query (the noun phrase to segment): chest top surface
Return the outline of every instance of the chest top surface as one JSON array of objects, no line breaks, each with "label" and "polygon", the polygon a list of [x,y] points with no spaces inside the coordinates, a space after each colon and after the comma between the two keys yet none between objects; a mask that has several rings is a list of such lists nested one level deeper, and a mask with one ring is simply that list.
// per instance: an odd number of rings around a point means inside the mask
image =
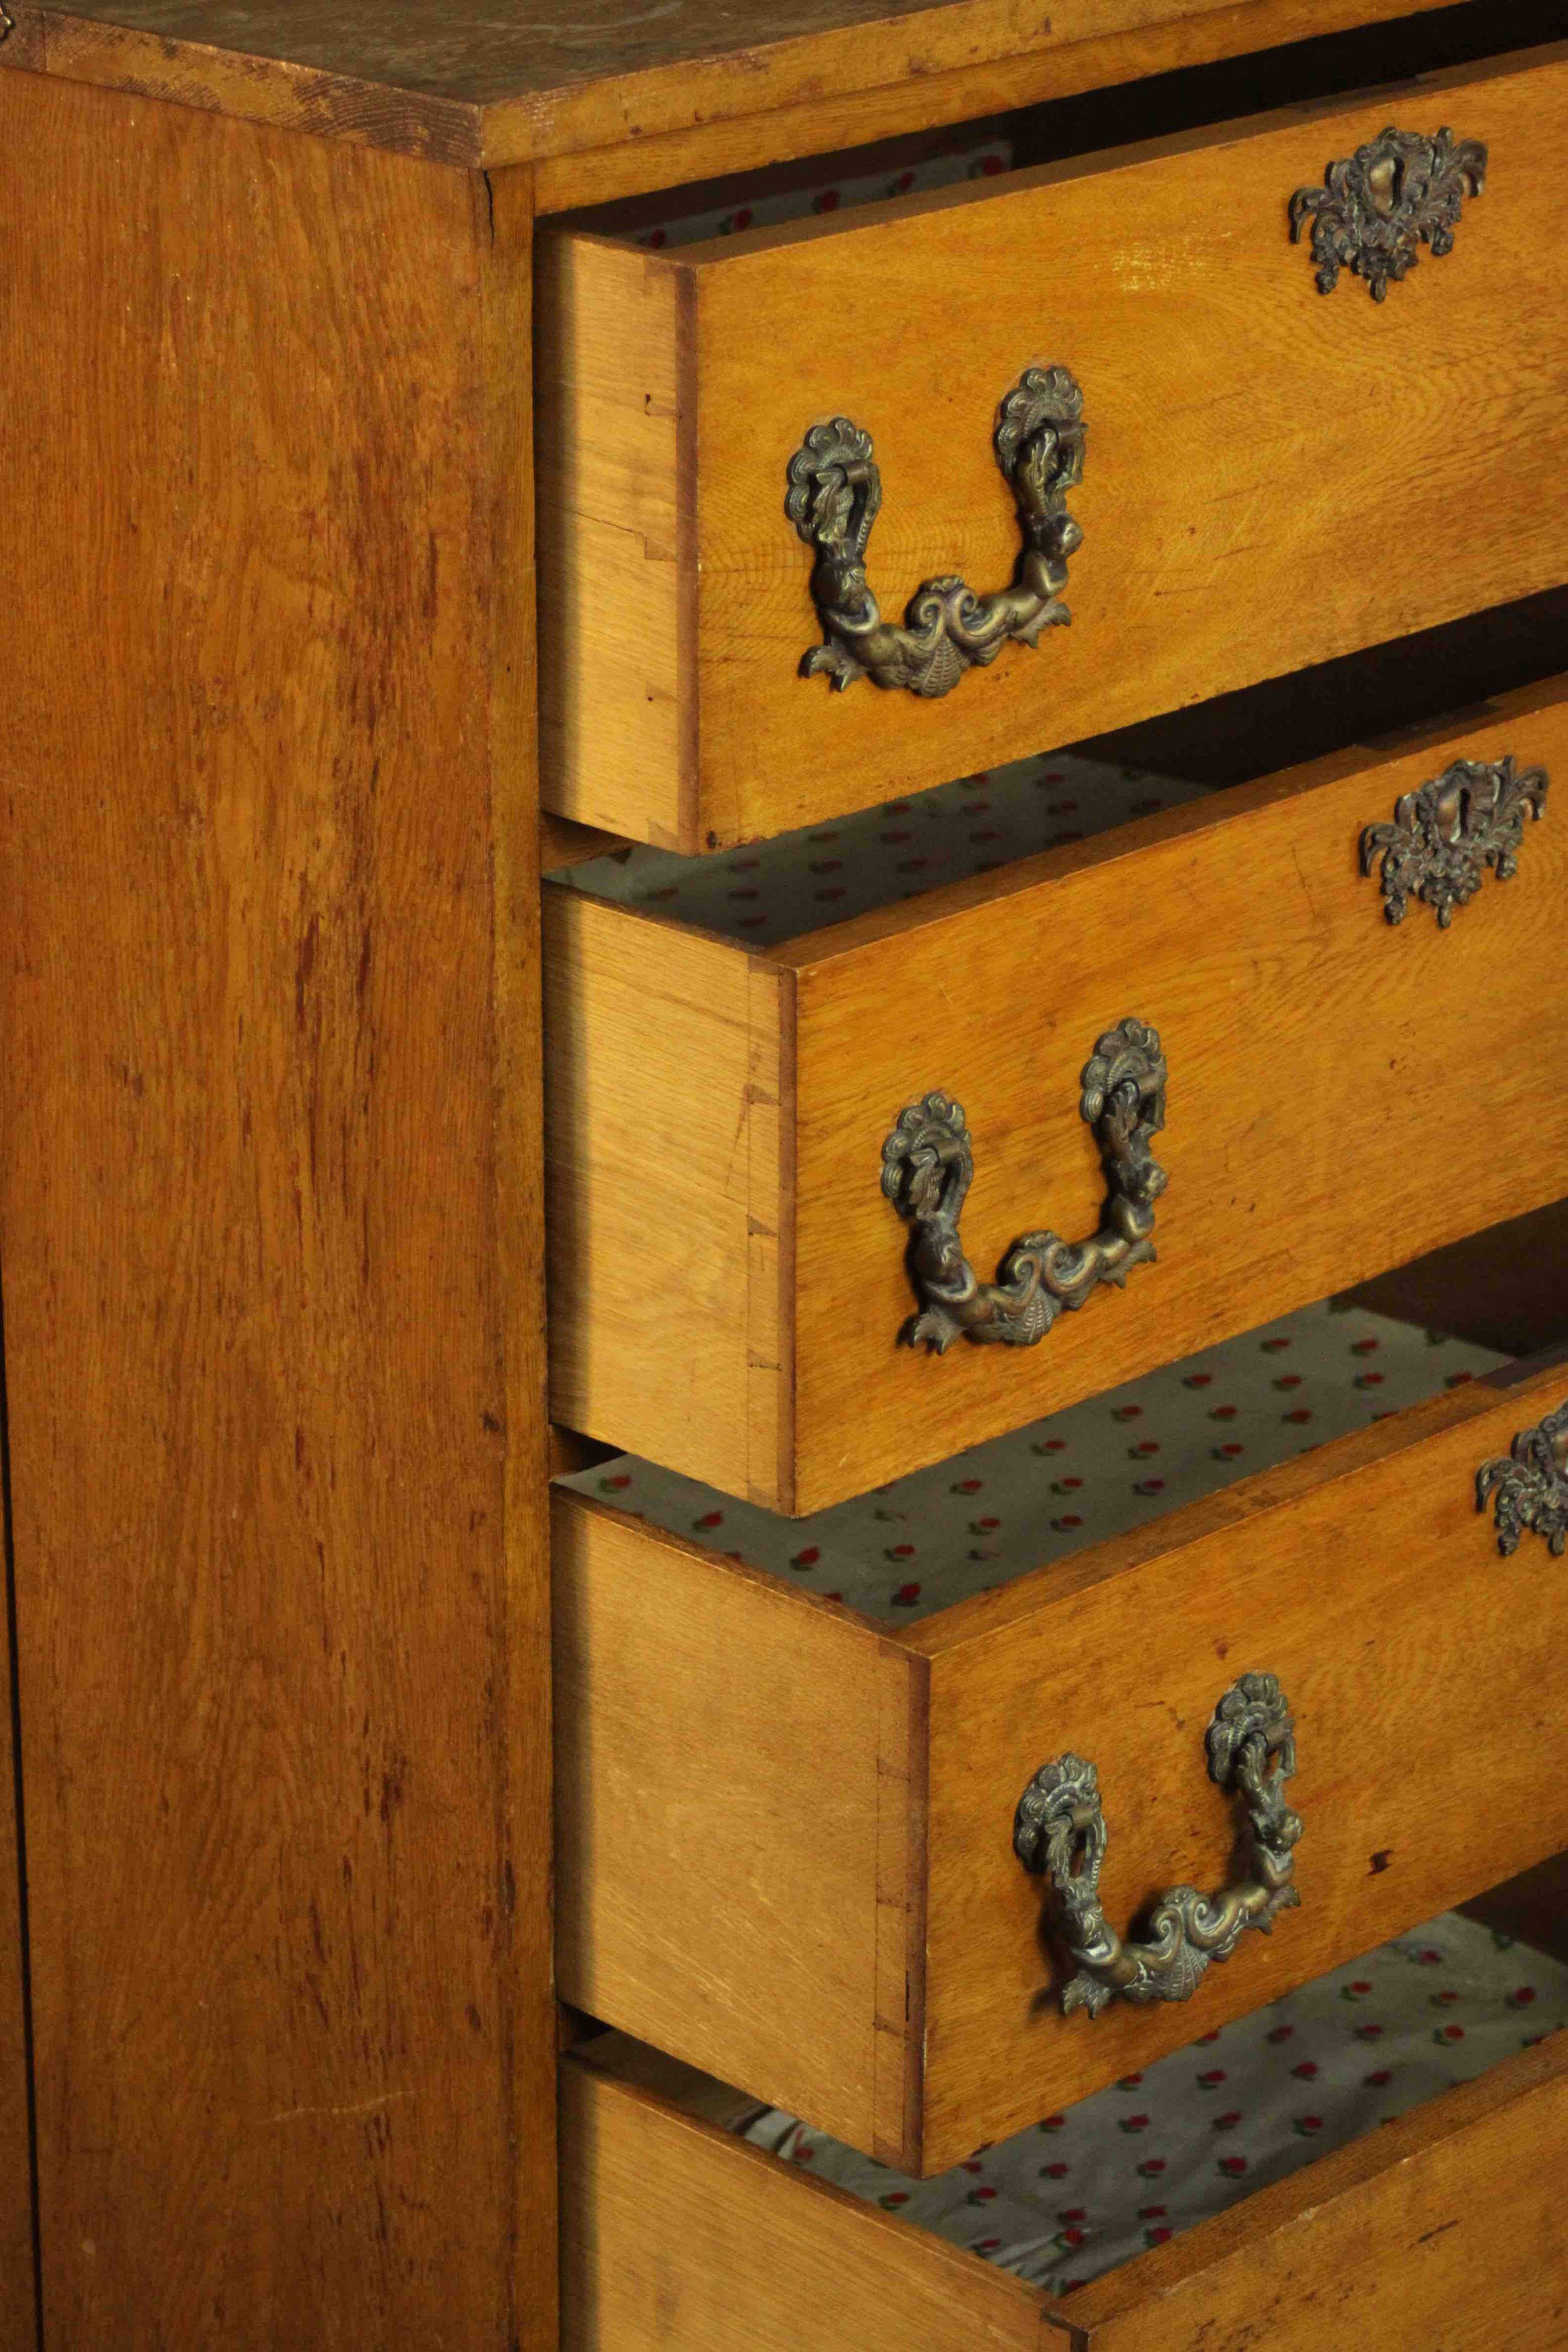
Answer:
[{"label": "chest top surface", "polygon": [[[0,63],[477,167],[563,156],[847,99],[903,84],[932,87],[932,111],[952,118],[933,95],[940,83],[986,76],[987,105],[1020,102],[1008,74],[1089,44],[1110,46],[1090,79],[1117,79],[1212,48],[1213,28],[1238,16],[1231,0],[75,0],[69,8],[0,0]],[[1257,47],[1405,13],[1410,0],[1252,0],[1244,46]]]}]

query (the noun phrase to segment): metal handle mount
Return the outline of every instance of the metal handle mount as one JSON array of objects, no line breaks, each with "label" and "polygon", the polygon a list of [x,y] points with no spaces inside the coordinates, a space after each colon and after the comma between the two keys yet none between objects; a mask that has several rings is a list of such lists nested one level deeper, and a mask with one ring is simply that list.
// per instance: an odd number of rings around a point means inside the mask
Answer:
[{"label": "metal handle mount", "polygon": [[1164,1125],[1166,1067],[1157,1031],[1131,1016],[1100,1036],[1081,1075],[1080,1115],[1095,1130],[1110,1188],[1100,1228],[1089,1239],[1072,1244],[1049,1230],[1025,1234],[1009,1249],[994,1284],[981,1283],[963,1253],[959,1221],[973,1173],[973,1151],[962,1105],[937,1091],[905,1108],[882,1147],[881,1190],[912,1228],[908,1262],[921,1309],[903,1329],[906,1341],[943,1353],[960,1334],[973,1341],[1030,1347],[1046,1336],[1062,1309],[1077,1310],[1103,1281],[1122,1287],[1131,1268],[1154,1260],[1154,1205],[1168,1178],[1152,1157],[1151,1139]]},{"label": "metal handle mount", "polygon": [[1249,1849],[1244,1875],[1209,1897],[1189,1885],[1170,1888],[1153,1905],[1145,1937],[1124,1940],[1110,1925],[1100,1903],[1099,1884],[1108,1837],[1094,1764],[1070,1752],[1040,1768],[1023,1794],[1015,1820],[1014,1850],[1026,1869],[1049,1877],[1066,1912],[1062,1931],[1078,1969],[1060,1996],[1064,2015],[1084,2007],[1093,2019],[1116,1997],[1139,2005],[1189,2000],[1211,1962],[1228,1958],[1248,1927],[1269,1932],[1279,1913],[1300,1901],[1293,1878],[1293,1849],[1302,1834],[1302,1822],[1285,1802],[1285,1786],[1295,1771],[1294,1724],[1276,1676],[1263,1673],[1244,1675],[1219,1703],[1205,1737],[1209,1776],[1216,1784],[1241,1795],[1248,1822]]},{"label": "metal handle mount", "polygon": [[1025,543],[1012,585],[994,594],[979,597],[956,575],[929,579],[910,601],[903,627],[884,621],[866,573],[867,546],[883,494],[870,435],[843,415],[812,426],[789,465],[785,510],[801,538],[816,554],[810,586],[826,641],[804,656],[803,676],[826,675],[838,691],[867,675],[881,687],[903,687],[926,698],[946,695],[970,667],[989,665],[1009,641],[1035,646],[1044,627],[1068,624],[1071,613],[1059,600],[1068,580],[1068,561],[1082,542],[1082,529],[1066,509],[1067,492],[1081,480],[1085,442],[1081,391],[1066,367],[1029,368],[1002,404],[994,436],[997,462],[1015,496]]}]

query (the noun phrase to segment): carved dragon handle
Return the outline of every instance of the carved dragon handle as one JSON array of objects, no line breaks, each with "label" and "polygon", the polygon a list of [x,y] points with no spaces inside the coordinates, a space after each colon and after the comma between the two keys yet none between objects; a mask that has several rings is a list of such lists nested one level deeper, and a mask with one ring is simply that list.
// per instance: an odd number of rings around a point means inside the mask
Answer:
[{"label": "carved dragon handle", "polygon": [[1303,1825],[1285,1801],[1285,1786],[1295,1771],[1294,1723],[1275,1675],[1260,1673],[1243,1675],[1220,1701],[1205,1741],[1210,1779],[1242,1798],[1248,1827],[1248,1852],[1242,1876],[1210,1896],[1187,1885],[1168,1889],[1152,1907],[1146,1934],[1136,1940],[1121,1937],[1106,1918],[1098,1892],[1108,1834],[1094,1764],[1070,1752],[1042,1767],[1025,1790],[1015,1820],[1014,1849],[1026,1868],[1050,1879],[1064,1908],[1063,1934],[1078,1969],[1061,1994],[1064,2015],[1084,2007],[1093,2019],[1116,1997],[1139,2005],[1190,1999],[1212,1961],[1228,1959],[1248,1927],[1269,1932],[1279,1913],[1300,1901],[1293,1878],[1293,1852]]},{"label": "carved dragon handle", "polygon": [[1131,1268],[1154,1260],[1154,1204],[1168,1182],[1151,1152],[1151,1139],[1164,1125],[1166,1068],[1157,1031],[1131,1016],[1100,1036],[1081,1075],[1080,1115],[1094,1128],[1108,1181],[1108,1196],[1098,1233],[1076,1244],[1047,1230],[1026,1234],[1014,1243],[994,1284],[981,1283],[963,1251],[959,1217],[974,1171],[971,1142],[961,1105],[937,1091],[904,1109],[882,1148],[881,1189],[912,1229],[908,1260],[921,1308],[901,1336],[942,1354],[960,1334],[975,1342],[1029,1347],[1040,1341],[1063,1309],[1078,1310],[1102,1281],[1122,1287]]},{"label": "carved dragon handle", "polygon": [[1068,491],[1081,479],[1085,441],[1081,391],[1066,367],[1029,368],[1002,404],[994,436],[997,462],[1016,498],[1025,543],[1012,585],[981,597],[955,575],[930,579],[915,593],[901,627],[885,621],[867,578],[867,546],[881,501],[881,482],[870,435],[844,416],[813,426],[789,464],[785,513],[816,557],[811,585],[826,640],[803,657],[803,676],[826,675],[838,691],[863,677],[931,698],[945,695],[972,667],[989,665],[1009,641],[1035,646],[1044,627],[1068,624],[1071,613],[1059,599],[1068,581],[1068,561],[1082,542],[1082,530],[1066,508]]}]

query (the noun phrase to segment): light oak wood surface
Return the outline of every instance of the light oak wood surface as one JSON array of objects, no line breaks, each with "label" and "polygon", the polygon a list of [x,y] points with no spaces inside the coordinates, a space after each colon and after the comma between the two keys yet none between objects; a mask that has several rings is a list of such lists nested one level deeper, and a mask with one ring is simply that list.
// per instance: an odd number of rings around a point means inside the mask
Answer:
[{"label": "light oak wood surface", "polygon": [[735,2138],[706,2117],[723,2107],[709,2084],[660,2071],[652,2088],[638,2053],[611,2037],[565,2063],[563,2091],[564,2340],[574,2352],[646,2352],[678,2342],[686,2352],[779,2351],[804,2339],[834,2352],[1106,2352],[1318,2351],[1352,2344],[1394,2352],[1553,2352],[1568,2327],[1568,2258],[1556,2158],[1568,2127],[1568,2037],[1556,2036],[1391,2122],[1060,2301]]},{"label": "light oak wood surface", "polygon": [[[513,0],[363,0],[351,10],[315,0],[77,0],[70,8],[12,0],[0,22],[0,64],[449,163],[489,168],[552,157],[566,166],[548,190],[552,208],[911,129],[1216,55],[1384,19],[1403,12],[1408,0],[1056,0],[1047,13],[1027,0],[775,0],[740,17],[723,0],[686,0],[679,10],[630,7],[626,0],[577,0],[570,18]],[[579,181],[574,159],[594,154],[599,175]]]},{"label": "light oak wood surface", "polygon": [[[1510,1391],[1477,1382],[910,1627],[887,1629],[576,1495],[556,1495],[559,1967],[567,2000],[909,2169],[931,2174],[1568,1844],[1567,1755],[1551,1664],[1568,1632],[1568,1589],[1542,1543],[1504,1564],[1475,1501],[1475,1470],[1563,1400],[1561,1366]],[[1012,1853],[1013,1811],[1037,1768],[1068,1748],[1098,1762],[1110,1830],[1106,1907],[1121,1928],[1160,1886],[1225,1883],[1236,1832],[1231,1803],[1207,1780],[1202,1739],[1215,1705],[1239,1674],[1277,1672],[1299,1719],[1301,1906],[1208,1976],[1190,2007],[1116,2005],[1092,2024],[1058,2014],[1050,1897]]]},{"label": "light oak wood surface", "polygon": [[554,2344],[546,1609],[528,415],[530,222],[523,178],[492,196],[479,178],[24,73],[0,76],[9,639],[1,697],[0,1208],[26,1798],[47,2339],[52,2352]]},{"label": "light oak wood surface", "polygon": [[[542,240],[540,374],[542,796],[584,824],[697,852],[802,825],[1402,635],[1556,583],[1562,560],[1557,509],[1539,489],[1568,463],[1568,188],[1549,161],[1568,111],[1568,55],[1557,47],[1352,102],[1335,100],[987,182],[658,253],[563,228]],[[787,464],[812,423],[844,414],[873,436],[885,499],[868,547],[869,582],[890,621],[923,580],[957,572],[982,592],[1011,580],[1019,551],[1017,518],[991,447],[996,407],[1030,363],[1067,363],[1083,387],[1089,457],[1069,506],[1086,533],[1066,593],[1074,622],[964,677],[941,700],[797,674],[821,634],[808,591],[812,560],[782,511]],[[1286,230],[1289,198],[1394,117],[1489,142],[1493,172],[1445,262],[1426,261],[1380,306],[1349,278],[1327,299]]]},{"label": "light oak wood surface", "polygon": [[[1558,1195],[1568,1142],[1568,1108],[1542,1075],[1563,1047],[1568,1004],[1556,943],[1568,869],[1568,830],[1554,804],[1526,833],[1514,881],[1488,880],[1447,931],[1417,903],[1395,929],[1357,862],[1361,830],[1458,756],[1568,768],[1568,699],[1562,681],[1526,689],[1382,755],[1363,747],[759,952],[553,886],[546,892],[552,1406],[564,1423],[784,1512],[806,1513],[993,1436]],[[913,1308],[903,1229],[877,1181],[883,1140],[904,1106],[940,1087],[965,1107],[977,1170],[962,1225],[969,1258],[987,1280],[1017,1234],[1047,1225],[1075,1239],[1097,1228],[1105,1181],[1079,1107],[1081,1069],[1100,1034],[1128,1013],[1155,1024],[1170,1066],[1168,1122],[1154,1149],[1172,1181],[1156,1213],[1157,1261],[1068,1316],[1032,1350],[955,1344],[942,1360],[898,1344]],[[1497,1034],[1499,994],[1530,1013],[1506,1050]]]},{"label": "light oak wood surface", "polygon": [[12,1651],[9,1617],[9,1525],[5,1529],[5,1590],[0,1590],[0,2352],[37,2352],[37,2305],[34,2248],[34,2210],[29,2117],[25,1934],[12,1699]]}]

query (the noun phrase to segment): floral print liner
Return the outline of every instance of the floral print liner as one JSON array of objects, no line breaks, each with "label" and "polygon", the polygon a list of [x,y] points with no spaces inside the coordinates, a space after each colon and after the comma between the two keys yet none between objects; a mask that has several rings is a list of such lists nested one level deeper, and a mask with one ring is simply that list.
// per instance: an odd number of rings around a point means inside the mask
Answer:
[{"label": "floral print liner", "polygon": [[563,871],[552,877],[603,898],[668,916],[762,949],[838,921],[1079,840],[1205,794],[1205,786],[1068,753],[1029,757],[843,818],[717,856],[688,857],[638,845]]},{"label": "floral print liner", "polygon": [[1338,1302],[1313,1306],[855,1499],[802,1519],[785,1519],[629,1455],[563,1481],[700,1545],[888,1622],[910,1622],[1128,1529],[1504,1363],[1497,1353]]},{"label": "floral print liner", "polygon": [[750,2141],[1017,2274],[1053,2295],[1070,2291],[1568,2024],[1568,1967],[1451,1913],[1363,1957],[923,2183],[899,2175],[774,2109],[760,2112],[740,2127]]}]

